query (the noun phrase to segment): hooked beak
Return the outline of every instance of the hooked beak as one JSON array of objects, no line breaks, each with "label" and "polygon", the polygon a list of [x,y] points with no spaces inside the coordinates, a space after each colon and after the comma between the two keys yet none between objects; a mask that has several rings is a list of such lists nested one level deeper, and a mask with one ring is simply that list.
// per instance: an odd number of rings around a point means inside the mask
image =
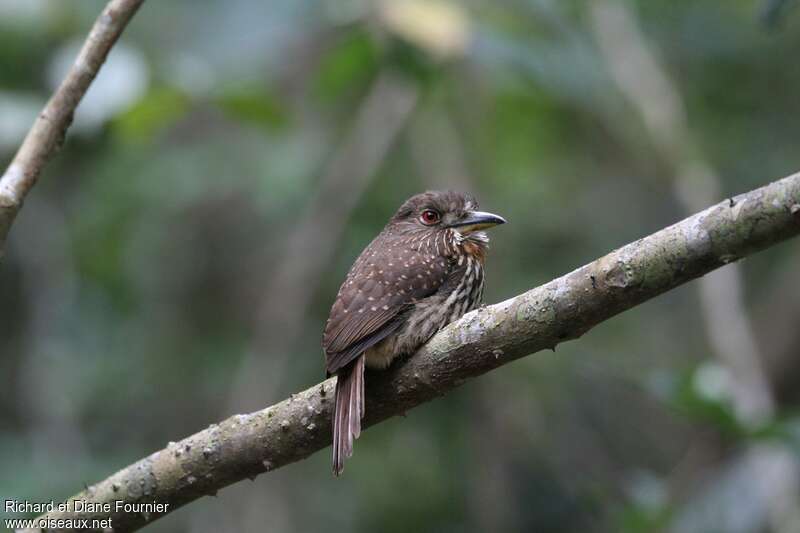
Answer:
[{"label": "hooked beak", "polygon": [[486,212],[476,211],[470,211],[461,219],[450,225],[451,228],[458,228],[459,231],[464,234],[489,228],[498,225],[506,223],[506,220],[501,216]]}]

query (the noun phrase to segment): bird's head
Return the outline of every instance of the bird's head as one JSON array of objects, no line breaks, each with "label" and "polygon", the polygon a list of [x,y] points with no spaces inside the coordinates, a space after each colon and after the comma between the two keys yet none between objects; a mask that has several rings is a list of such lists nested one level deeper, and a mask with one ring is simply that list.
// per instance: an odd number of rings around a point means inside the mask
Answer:
[{"label": "bird's head", "polygon": [[488,241],[483,230],[506,222],[503,217],[478,210],[478,203],[472,195],[453,191],[428,191],[409,198],[399,209],[390,221],[390,225],[395,231],[412,234],[448,232],[458,237],[484,242]]}]

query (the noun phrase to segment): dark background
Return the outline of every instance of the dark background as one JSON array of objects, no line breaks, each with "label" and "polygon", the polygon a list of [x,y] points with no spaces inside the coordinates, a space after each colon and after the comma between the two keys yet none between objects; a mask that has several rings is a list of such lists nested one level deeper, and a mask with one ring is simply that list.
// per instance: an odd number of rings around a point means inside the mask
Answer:
[{"label": "dark background", "polygon": [[[484,208],[504,215],[511,223],[493,231],[485,300],[492,304],[536,286],[704,207],[800,169],[800,16],[779,2],[661,0],[405,2],[382,4],[363,1],[151,0],[139,11],[79,110],[67,142],[24,204],[0,271],[0,499],[60,500],[130,463],[232,414],[260,409],[324,378],[320,337],[329,307],[350,263],[405,198],[427,188],[471,190]],[[685,286],[603,324],[580,340],[506,366],[443,398],[365,432],[341,480],[330,476],[329,451],[205,498],[153,524],[151,531],[466,531],[747,533],[800,531],[800,419],[795,417],[800,379],[800,249],[791,241]],[[5,166],[104,4],[87,0],[0,0],[0,156]]]}]

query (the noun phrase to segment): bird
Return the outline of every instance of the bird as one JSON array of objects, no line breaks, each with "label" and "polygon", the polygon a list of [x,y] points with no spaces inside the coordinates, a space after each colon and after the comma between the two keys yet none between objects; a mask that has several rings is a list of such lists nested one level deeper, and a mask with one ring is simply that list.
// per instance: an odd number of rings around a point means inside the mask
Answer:
[{"label": "bird", "polygon": [[478,210],[478,203],[471,194],[454,191],[428,191],[413,196],[404,202],[381,231],[355,260],[337,294],[324,329],[322,344],[325,353],[326,375],[337,375],[332,425],[333,439],[332,452],[333,474],[338,477],[343,472],[345,459],[352,456],[354,440],[360,436],[361,421],[365,413],[365,367],[379,370],[388,368],[396,358],[412,354],[438,331],[482,303],[484,282],[484,265],[489,239],[484,230],[507,222],[502,216]]}]

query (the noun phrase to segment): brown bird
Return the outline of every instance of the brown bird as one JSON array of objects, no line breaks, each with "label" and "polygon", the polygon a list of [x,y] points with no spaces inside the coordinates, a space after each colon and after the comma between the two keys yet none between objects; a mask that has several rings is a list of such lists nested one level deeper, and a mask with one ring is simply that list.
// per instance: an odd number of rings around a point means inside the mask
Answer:
[{"label": "brown bird", "polygon": [[352,455],[354,439],[359,437],[364,413],[364,367],[386,369],[396,357],[414,352],[441,328],[481,303],[484,281],[483,266],[489,238],[482,230],[506,222],[502,217],[477,210],[479,205],[471,195],[450,191],[432,191],[413,196],[402,205],[382,231],[357,258],[340,288],[330,313],[323,337],[327,375],[338,375],[333,420],[333,473],[338,476],[342,472],[344,459]]}]

